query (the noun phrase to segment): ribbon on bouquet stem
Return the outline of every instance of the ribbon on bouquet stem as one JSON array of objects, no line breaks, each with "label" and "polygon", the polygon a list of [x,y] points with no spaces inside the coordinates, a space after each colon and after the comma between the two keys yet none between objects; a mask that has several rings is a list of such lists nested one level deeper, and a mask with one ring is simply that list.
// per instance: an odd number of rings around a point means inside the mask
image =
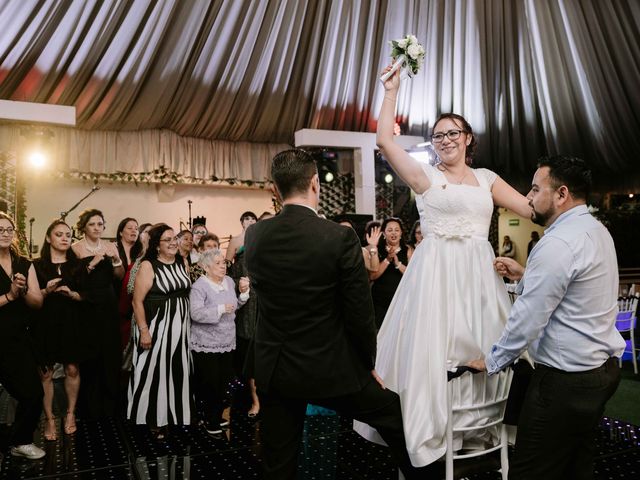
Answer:
[{"label": "ribbon on bouquet stem", "polygon": [[406,55],[402,54],[398,56],[396,60],[393,64],[390,71],[389,71],[380,77],[380,81],[383,83],[387,81],[399,68],[401,68],[406,61]]}]

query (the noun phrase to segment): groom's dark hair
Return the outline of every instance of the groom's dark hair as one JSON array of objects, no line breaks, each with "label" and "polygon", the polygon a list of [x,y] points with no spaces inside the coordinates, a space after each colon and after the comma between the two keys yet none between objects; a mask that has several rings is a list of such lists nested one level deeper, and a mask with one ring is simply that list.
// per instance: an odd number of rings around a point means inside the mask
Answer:
[{"label": "groom's dark hair", "polygon": [[585,161],[579,158],[565,155],[557,155],[538,158],[538,168],[549,167],[549,177],[553,188],[558,188],[563,185],[565,185],[573,197],[578,199],[587,201],[592,184],[592,173]]},{"label": "groom's dark hair", "polygon": [[291,149],[279,153],[273,158],[271,168],[271,177],[275,184],[283,200],[285,200],[294,194],[298,193],[302,194],[306,192],[313,176],[318,172],[316,163],[312,156],[307,152],[301,149]]}]

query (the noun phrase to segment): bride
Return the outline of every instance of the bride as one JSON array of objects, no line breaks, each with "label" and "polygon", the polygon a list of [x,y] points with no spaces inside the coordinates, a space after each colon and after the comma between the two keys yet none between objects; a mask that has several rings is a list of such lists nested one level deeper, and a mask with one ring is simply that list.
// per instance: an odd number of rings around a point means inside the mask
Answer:
[{"label": "bride", "polygon": [[[376,369],[387,387],[400,395],[407,448],[413,465],[417,467],[428,465],[444,455],[446,448],[445,434],[448,414],[447,399],[447,373],[481,356],[501,334],[511,305],[504,284],[493,268],[494,251],[487,239],[494,205],[503,206],[524,217],[531,217],[528,200],[490,170],[469,168],[476,144],[472,128],[462,116],[450,113],[441,115],[434,125],[431,139],[440,161],[435,167],[417,162],[393,141],[393,130],[396,101],[400,80],[397,72],[384,83],[385,95],[377,128],[377,143],[385,157],[397,173],[415,192],[424,240],[417,247],[393,299],[379,333]],[[481,401],[482,374],[462,376],[456,379],[454,405]],[[487,429],[470,437],[454,437],[454,449],[472,448],[494,440],[495,429]],[[489,418],[496,413],[486,409],[453,418],[455,427],[466,426],[483,418]],[[381,442],[374,429],[356,422],[355,429],[367,439]],[[497,387],[506,374],[500,374],[487,378],[488,389]]]}]

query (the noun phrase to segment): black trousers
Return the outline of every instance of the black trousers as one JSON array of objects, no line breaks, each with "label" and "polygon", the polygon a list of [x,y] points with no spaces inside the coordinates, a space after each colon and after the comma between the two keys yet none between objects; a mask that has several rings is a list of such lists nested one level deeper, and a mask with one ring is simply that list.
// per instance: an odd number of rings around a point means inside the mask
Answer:
[{"label": "black trousers", "polygon": [[519,421],[514,455],[509,469],[509,479],[518,480],[567,480],[593,480],[593,461],[596,429],[604,411],[606,403],[616,390],[620,381],[620,371],[616,358],[611,358],[600,367],[586,372],[566,372],[537,364],[528,389]]},{"label": "black trousers", "polygon": [[192,355],[194,367],[194,394],[196,402],[196,407],[205,421],[215,424],[219,423],[222,419],[227,387],[233,375],[233,369],[232,365],[233,357],[233,352],[214,353],[198,352],[192,351]]},{"label": "black trousers", "polygon": [[33,436],[38,424],[42,410],[43,387],[38,374],[38,368],[29,341],[0,345],[0,383],[18,403],[10,439],[11,445],[23,445],[33,443]]},{"label": "black trousers", "polygon": [[431,473],[436,469],[432,465],[422,468],[412,468],[406,449],[399,396],[390,390],[384,390],[372,379],[361,391],[338,397],[315,399],[290,398],[271,392],[257,391],[260,397],[262,422],[260,430],[263,457],[264,479],[269,480],[287,480],[296,478],[297,457],[302,437],[303,427],[307,403],[311,403],[332,409],[374,427],[389,446],[392,455],[407,479],[421,479],[438,478]]}]

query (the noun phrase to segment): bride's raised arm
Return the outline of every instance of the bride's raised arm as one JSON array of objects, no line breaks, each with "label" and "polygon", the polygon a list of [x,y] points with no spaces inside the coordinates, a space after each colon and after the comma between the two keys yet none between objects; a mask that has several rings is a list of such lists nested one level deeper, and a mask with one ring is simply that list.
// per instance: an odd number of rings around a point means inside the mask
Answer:
[{"label": "bride's raised arm", "polygon": [[521,194],[501,178],[498,176],[494,182],[492,188],[492,195],[495,205],[506,208],[512,211],[522,217],[531,219],[532,209],[527,198]]},{"label": "bride's raised arm", "polygon": [[[395,143],[393,133],[395,121],[395,113],[397,97],[400,81],[400,70],[398,70],[388,80],[384,82],[385,94],[378,121],[376,142],[382,153],[397,174],[414,192],[421,194],[429,188],[430,184],[429,179],[418,162],[408,154],[405,150]],[[392,67],[387,67],[383,73],[386,73]]]}]

